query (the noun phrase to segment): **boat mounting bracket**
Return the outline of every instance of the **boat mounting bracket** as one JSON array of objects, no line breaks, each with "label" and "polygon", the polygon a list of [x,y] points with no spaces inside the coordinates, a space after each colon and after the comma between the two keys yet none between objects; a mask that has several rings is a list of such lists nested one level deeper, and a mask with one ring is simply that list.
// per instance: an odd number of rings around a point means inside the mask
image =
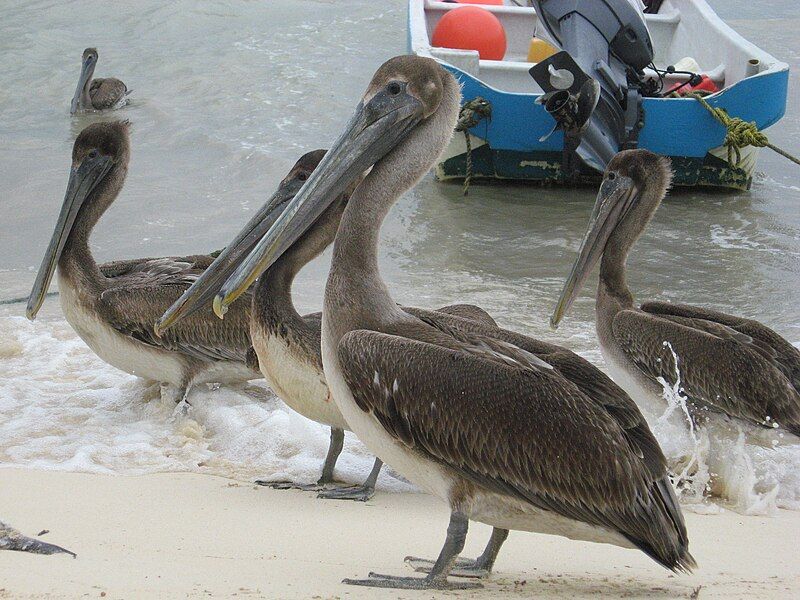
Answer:
[{"label": "boat mounting bracket", "polygon": [[[652,43],[642,15],[626,0],[595,0],[591,2],[576,0],[533,0],[537,15],[550,37],[563,50],[532,67],[529,72],[544,92],[541,102],[556,121],[556,129],[564,129],[564,179],[573,180],[587,167],[602,173],[610,160],[621,149],[637,147],[640,130],[644,122],[641,87],[644,81],[643,69],[653,61]],[[590,87],[586,80],[594,82]]]},{"label": "boat mounting bracket", "polygon": [[634,149],[638,147],[638,140],[640,131],[644,127],[645,115],[642,103],[642,94],[639,86],[632,86],[628,88],[627,94],[625,114],[625,135],[622,149]]}]

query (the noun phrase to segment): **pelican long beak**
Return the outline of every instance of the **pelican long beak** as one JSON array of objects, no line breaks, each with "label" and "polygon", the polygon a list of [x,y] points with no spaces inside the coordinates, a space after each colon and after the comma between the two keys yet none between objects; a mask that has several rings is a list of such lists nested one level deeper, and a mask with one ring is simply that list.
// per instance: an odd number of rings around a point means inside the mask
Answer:
[{"label": "pelican long beak", "polygon": [[86,199],[98,184],[107,174],[113,165],[113,160],[108,156],[100,154],[95,157],[86,157],[79,166],[71,169],[65,196],[53,235],[47,249],[28,300],[26,315],[28,319],[33,320],[41,307],[57,264],[69,235],[73,228],[78,214]]},{"label": "pelican long beak", "polygon": [[240,295],[296,241],[347,188],[369,168],[391,151],[423,118],[423,104],[401,85],[390,93],[388,89],[381,90],[365,103],[361,102],[341,135],[295,197],[246,259],[227,281],[214,299],[214,312],[222,319],[229,305]]},{"label": "pelican long beak", "polygon": [[579,254],[565,283],[550,321],[551,327],[555,329],[574,301],[592,270],[602,255],[609,238],[632,204],[638,193],[632,180],[626,176],[618,175],[613,180],[605,179],[600,187],[587,230],[580,247]]},{"label": "pelican long beak", "polygon": [[95,57],[91,55],[85,58],[82,63],[79,79],[74,96],[71,101],[70,114],[74,116],[80,107],[80,99],[84,89],[91,77],[94,71]]},{"label": "pelican long beak", "polygon": [[4,544],[0,545],[0,549],[46,555],[50,555],[62,553],[68,554],[74,558],[78,558],[75,553],[62,547],[24,536],[21,535],[11,539],[0,540]]},{"label": "pelican long beak", "polygon": [[302,187],[302,181],[293,180],[282,185],[248,222],[236,237],[220,254],[204,272],[161,317],[155,325],[155,332],[159,336],[171,326],[200,309],[208,302],[210,302],[235,269],[253,249],[258,241],[266,234],[283,211],[288,203]]}]

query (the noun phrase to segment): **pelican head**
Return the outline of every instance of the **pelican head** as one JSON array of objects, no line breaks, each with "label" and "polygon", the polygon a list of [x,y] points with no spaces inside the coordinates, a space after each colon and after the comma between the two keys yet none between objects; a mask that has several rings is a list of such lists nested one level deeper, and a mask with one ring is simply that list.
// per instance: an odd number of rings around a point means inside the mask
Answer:
[{"label": "pelican head", "polygon": [[45,254],[28,301],[26,316],[33,321],[41,306],[58,262],[71,233],[78,223],[84,228],[91,228],[110,204],[123,184],[129,158],[129,124],[126,120],[91,124],[79,134],[73,146],[71,168],[64,199],[54,232]]},{"label": "pelican head", "polygon": [[226,307],[238,297],[302,235],[310,228],[331,203],[369,169],[390,153],[414,132],[415,128],[435,114],[442,102],[445,77],[452,77],[432,59],[413,56],[399,56],[389,60],[377,70],[344,130],[310,178],[263,238],[222,288],[214,301],[214,310],[219,317],[224,314]]},{"label": "pelican head", "polygon": [[[164,314],[155,325],[155,330],[158,336],[175,323],[202,308],[206,302],[210,302],[221,286],[269,229],[306,182],[325,155],[326,150],[315,150],[302,156],[284,178],[275,192],[250,220],[235,238],[203,273]],[[348,199],[344,193],[337,201],[332,203],[331,210],[342,210],[341,205]]]},{"label": "pelican head", "polygon": [[87,108],[81,104],[84,95],[84,91],[88,92],[88,88],[92,79],[98,58],[98,53],[96,48],[86,48],[82,54],[81,69],[79,79],[76,90],[71,102],[70,114],[73,115],[79,110]]},{"label": "pelican head", "polygon": [[646,150],[636,149],[617,153],[607,166],[578,256],[566,281],[551,319],[551,326],[555,329],[576,298],[592,269],[605,251],[611,240],[616,244],[623,262],[628,250],[643,232],[667,192],[672,180],[672,167],[669,159]]}]

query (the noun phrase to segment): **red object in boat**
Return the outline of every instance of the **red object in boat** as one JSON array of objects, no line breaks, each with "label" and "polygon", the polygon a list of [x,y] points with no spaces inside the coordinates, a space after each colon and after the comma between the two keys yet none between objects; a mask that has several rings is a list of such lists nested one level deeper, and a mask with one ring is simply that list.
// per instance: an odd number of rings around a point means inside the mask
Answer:
[{"label": "red object in boat", "polygon": [[691,92],[700,91],[705,91],[711,93],[719,92],[718,86],[705,74],[701,75],[701,82],[693,86],[687,85],[683,85],[680,83],[673,86],[667,93],[671,93],[676,90],[679,95],[685,95]]},{"label": "red object in boat", "polygon": [[505,2],[502,0],[456,0],[457,3],[464,4],[478,4],[489,5],[502,6]]},{"label": "red object in boat", "polygon": [[448,11],[435,26],[431,40],[432,46],[455,49],[474,50],[478,51],[481,60],[502,60],[506,51],[506,37],[504,29],[498,18],[490,12],[477,6],[465,6]]}]

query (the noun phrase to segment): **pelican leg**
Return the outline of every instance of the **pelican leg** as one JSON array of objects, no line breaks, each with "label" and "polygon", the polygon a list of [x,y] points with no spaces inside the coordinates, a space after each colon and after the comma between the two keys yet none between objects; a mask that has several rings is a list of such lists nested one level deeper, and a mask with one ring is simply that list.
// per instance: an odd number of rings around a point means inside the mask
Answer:
[{"label": "pelican leg", "polygon": [[463,548],[468,528],[468,518],[462,513],[452,511],[447,531],[447,537],[437,560],[426,577],[403,577],[370,573],[368,579],[361,580],[345,579],[342,583],[354,585],[398,589],[437,589],[441,590],[464,589],[472,589],[484,587],[478,582],[449,582],[447,578],[450,571]]},{"label": "pelican leg", "polygon": [[[495,527],[484,551],[477,559],[457,558],[450,572],[450,576],[473,578],[485,578],[491,573],[497,556],[502,545],[508,537],[509,530]],[[434,561],[411,556],[407,556],[405,560],[416,572],[429,573],[435,565]]]},{"label": "pelican leg", "polygon": [[324,486],[334,481],[334,467],[343,447],[344,437],[344,432],[342,429],[331,427],[330,440],[329,448],[327,454],[323,467],[321,476],[316,484],[300,484],[288,481],[276,481],[256,480],[255,484],[280,490],[293,489],[297,489],[305,491],[319,491],[325,488]]},{"label": "pelican leg", "polygon": [[192,388],[191,382],[185,385],[181,390],[181,399],[179,405],[191,406],[191,403],[188,402],[188,398]]},{"label": "pelican leg", "polygon": [[317,498],[329,499],[352,500],[365,502],[374,496],[376,482],[382,467],[383,463],[377,456],[371,471],[364,483],[360,485],[350,486],[345,486],[324,490],[319,493]]},{"label": "pelican leg", "polygon": [[344,430],[331,427],[330,440],[329,449],[325,461],[323,465],[322,474],[317,483],[318,485],[322,486],[334,482],[334,468],[337,460],[343,448],[344,436]]},{"label": "pelican leg", "polygon": [[193,382],[190,378],[179,388],[177,396],[180,397],[173,412],[174,415],[179,415],[186,416],[188,413],[192,406],[188,401],[189,395],[193,387]]}]

